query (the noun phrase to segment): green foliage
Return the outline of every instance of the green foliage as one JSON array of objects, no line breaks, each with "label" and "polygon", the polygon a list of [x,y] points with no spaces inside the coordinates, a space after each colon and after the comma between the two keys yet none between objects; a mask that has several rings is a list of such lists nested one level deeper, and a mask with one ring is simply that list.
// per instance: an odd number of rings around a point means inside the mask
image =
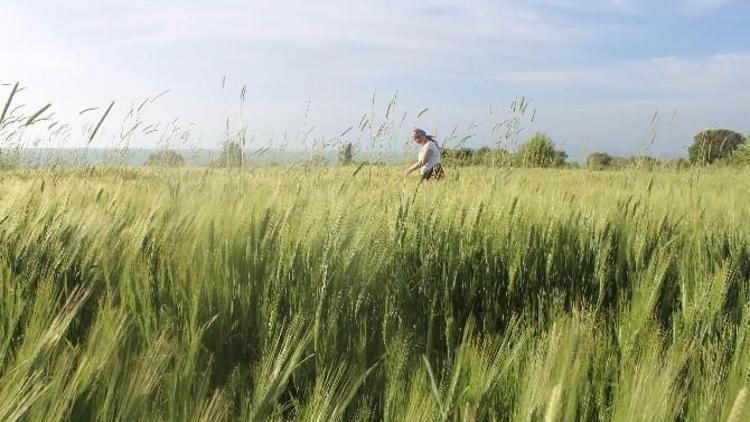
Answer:
[{"label": "green foliage", "polygon": [[22,160],[21,154],[17,151],[0,150],[0,171],[7,170],[15,169],[19,167]]},{"label": "green foliage", "polygon": [[543,168],[558,167],[564,166],[568,155],[563,151],[556,149],[553,141],[546,135],[542,133],[536,133],[523,144],[515,154],[517,165],[524,167],[539,167]]},{"label": "green foliage", "polygon": [[629,165],[636,169],[645,170],[653,170],[659,163],[657,159],[653,157],[646,155],[636,155],[628,158]]},{"label": "green foliage", "polygon": [[160,168],[118,169],[16,170],[0,174],[0,420],[272,420],[405,420],[614,420],[750,420],[747,392],[750,358],[750,208],[746,202],[748,170],[732,168],[677,172],[585,172],[566,170],[460,168],[441,184],[404,185],[400,171],[381,165],[351,177],[352,168],[317,168],[303,173],[281,168],[242,173],[187,168],[179,173]]},{"label": "green foliage", "polygon": [[223,143],[222,148],[217,158],[211,162],[213,167],[241,167],[244,161],[244,154],[242,142],[237,139],[235,140],[228,140]]},{"label": "green foliage", "polygon": [[740,166],[750,166],[750,134],[748,134],[745,141],[732,155],[729,163]]},{"label": "green foliage", "polygon": [[683,159],[665,160],[659,160],[653,157],[646,155],[637,155],[626,157],[612,156],[603,152],[596,152],[589,155],[586,162],[586,168],[593,170],[627,170],[627,169],[652,171],[651,170],[664,169],[677,170],[686,169],[691,165],[688,161]]},{"label": "green foliage", "polygon": [[739,133],[730,130],[722,129],[713,129],[703,131],[696,135],[692,144],[689,148],[689,159],[692,164],[710,164],[716,161],[729,158],[741,145],[745,144],[745,138]]},{"label": "green foliage", "polygon": [[586,161],[586,165],[588,169],[595,170],[603,170],[611,167],[613,161],[613,157],[608,154],[604,152],[595,152],[588,155]]},{"label": "green foliage", "polygon": [[441,158],[444,163],[454,167],[464,165],[471,165],[475,163],[476,157],[478,155],[478,151],[467,147],[455,148],[457,149],[443,148],[441,150]]},{"label": "green foliage", "polygon": [[344,145],[339,149],[338,154],[339,164],[345,166],[350,165],[354,163],[354,145],[350,142]]},{"label": "green foliage", "polygon": [[483,147],[478,149],[474,149],[463,147],[454,149],[445,148],[441,150],[441,158],[444,163],[449,166],[472,166],[501,167],[510,166],[512,161],[511,153],[503,149],[492,149],[487,147]]},{"label": "green foliage", "polygon": [[690,167],[690,162],[682,157],[678,159],[673,159],[664,161],[660,164],[663,168],[675,170],[682,170],[686,169]]},{"label": "green foliage", "polygon": [[169,149],[164,149],[150,154],[146,163],[146,166],[171,167],[183,167],[186,163],[184,157],[177,151]]}]

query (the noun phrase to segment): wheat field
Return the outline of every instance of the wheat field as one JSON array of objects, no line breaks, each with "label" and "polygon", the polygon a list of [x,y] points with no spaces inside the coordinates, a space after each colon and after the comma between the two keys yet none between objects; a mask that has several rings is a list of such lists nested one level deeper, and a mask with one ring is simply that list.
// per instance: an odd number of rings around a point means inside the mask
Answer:
[{"label": "wheat field", "polygon": [[103,168],[0,171],[0,421],[274,420],[501,421],[664,421],[750,421],[747,393],[750,375],[750,172],[733,169],[594,172],[579,170],[450,168],[446,181],[418,184],[391,167],[366,166],[355,174],[354,168],[182,169]]}]

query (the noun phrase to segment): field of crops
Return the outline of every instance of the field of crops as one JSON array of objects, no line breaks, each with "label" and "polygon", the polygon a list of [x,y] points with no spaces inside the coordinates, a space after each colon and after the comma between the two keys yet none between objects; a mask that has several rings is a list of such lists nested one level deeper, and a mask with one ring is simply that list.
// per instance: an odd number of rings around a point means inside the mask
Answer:
[{"label": "field of crops", "polygon": [[391,167],[366,167],[353,176],[354,168],[280,169],[130,169],[20,170],[0,173],[0,421],[269,420],[386,420],[390,421],[477,420],[750,421],[750,195],[750,172],[726,169],[647,172],[590,172],[582,170],[449,169],[447,181],[419,184]]}]

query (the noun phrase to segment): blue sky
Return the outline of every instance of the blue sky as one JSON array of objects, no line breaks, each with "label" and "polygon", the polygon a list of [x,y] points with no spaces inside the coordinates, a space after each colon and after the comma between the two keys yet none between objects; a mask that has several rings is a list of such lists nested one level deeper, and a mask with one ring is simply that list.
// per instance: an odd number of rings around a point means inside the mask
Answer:
[{"label": "blue sky", "polygon": [[[402,131],[391,135],[397,145],[415,125],[444,137],[453,130],[475,136],[468,144],[478,146],[498,143],[489,128],[506,117],[504,111],[515,97],[527,96],[536,112],[533,124],[526,115],[523,135],[541,129],[575,156],[599,149],[623,154],[646,153],[668,157],[684,155],[693,133],[708,127],[725,127],[747,133],[750,125],[750,0],[635,0],[419,1],[401,0],[349,1],[246,1],[224,0],[36,1],[0,2],[0,83],[20,82],[27,87],[20,99],[32,108],[51,102],[56,116],[85,124],[76,112],[116,100],[116,116],[122,116],[131,106],[168,88],[170,92],[150,106],[145,119],[167,121],[179,115],[181,122],[193,123],[193,144],[209,147],[220,142],[228,117],[232,128],[245,128],[259,145],[273,139],[279,144],[286,130],[290,146],[310,146],[310,138],[329,138],[358,123],[376,94],[376,118],[382,118],[388,101],[398,91],[398,117],[406,113]],[[138,137],[133,146],[152,145],[159,140]],[[247,97],[240,114],[239,91],[246,84]],[[307,140],[292,135],[312,129]],[[99,141],[103,147],[116,138],[104,136]],[[10,89],[1,86],[0,98]],[[109,133],[118,131],[110,121]]]}]

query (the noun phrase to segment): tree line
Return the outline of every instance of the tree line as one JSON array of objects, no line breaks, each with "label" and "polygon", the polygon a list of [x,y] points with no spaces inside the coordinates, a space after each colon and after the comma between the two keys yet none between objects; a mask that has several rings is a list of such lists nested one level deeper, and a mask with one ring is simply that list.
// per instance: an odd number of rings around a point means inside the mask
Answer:
[{"label": "tree line", "polygon": [[[588,155],[583,166],[593,170],[665,167],[682,168],[694,165],[726,164],[733,165],[750,165],[750,133],[747,137],[735,131],[724,129],[711,129],[702,131],[695,136],[689,149],[687,158],[662,160],[646,155],[635,155],[627,157],[615,156],[605,152],[593,152]],[[555,168],[581,166],[578,164],[569,162],[566,152],[557,148],[555,144],[545,133],[535,133],[514,152],[499,148],[443,148],[442,155],[446,165],[463,166],[491,166],[495,165],[521,167]]]},{"label": "tree line", "polygon": [[[734,131],[725,129],[710,129],[702,131],[695,136],[689,149],[687,158],[660,160],[647,155],[635,155],[627,157],[612,155],[606,152],[593,152],[588,155],[583,166],[592,170],[639,168],[647,169],[657,167],[684,168],[693,165],[707,165],[719,163],[733,165],[750,165],[750,143],[748,137]],[[464,147],[456,148],[442,148],[442,159],[447,166],[489,166],[550,168],[577,167],[581,165],[569,161],[567,153],[557,147],[552,139],[544,133],[536,133],[526,140],[517,150],[512,152],[505,149],[484,147],[476,149]],[[216,167],[239,167],[244,163],[243,150],[238,141],[224,142],[220,153],[209,165]],[[186,161],[177,151],[166,149],[152,153],[147,162],[148,166],[177,167],[186,165]],[[342,145],[338,151],[338,164],[343,165],[357,164],[355,158],[356,152],[353,143],[347,143]]]}]

